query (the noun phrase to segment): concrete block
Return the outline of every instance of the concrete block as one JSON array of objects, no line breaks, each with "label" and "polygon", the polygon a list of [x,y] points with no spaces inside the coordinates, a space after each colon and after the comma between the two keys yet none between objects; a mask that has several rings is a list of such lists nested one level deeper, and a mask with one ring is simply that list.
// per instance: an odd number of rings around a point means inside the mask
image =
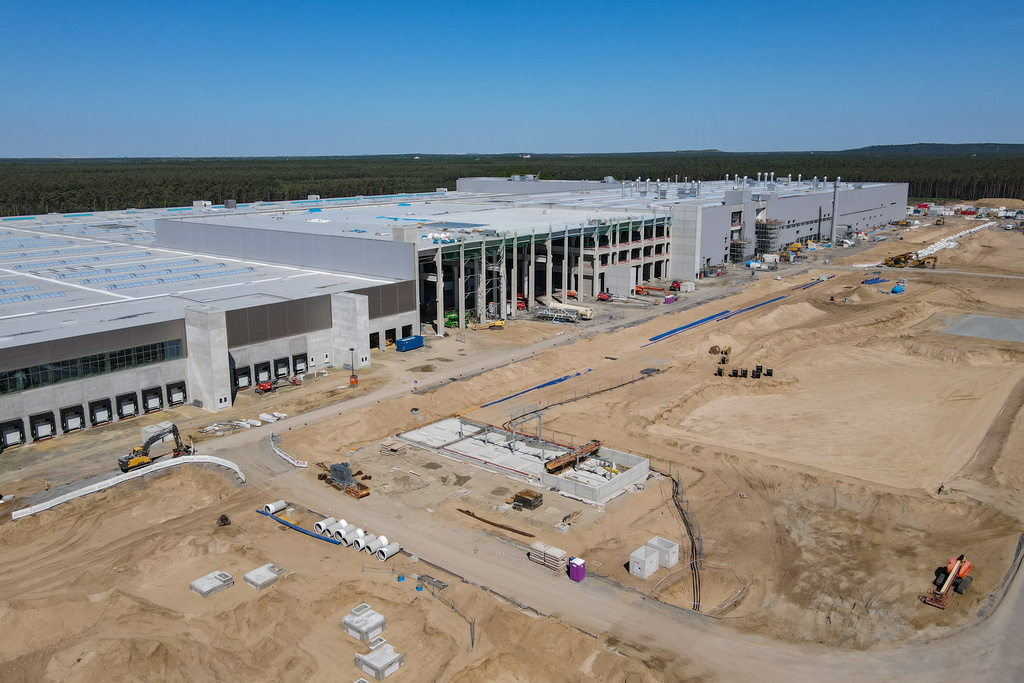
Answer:
[{"label": "concrete block", "polygon": [[659,537],[654,537],[647,542],[646,546],[655,549],[658,553],[660,566],[664,568],[672,568],[678,563],[679,555],[679,545],[666,539]]},{"label": "concrete block", "polygon": [[361,670],[379,681],[397,671],[404,662],[404,655],[395,652],[393,646],[386,644],[367,654],[355,654],[355,665]]},{"label": "concrete block", "polygon": [[658,551],[647,546],[643,546],[635,551],[630,555],[630,573],[635,576],[642,579],[646,579],[658,570],[659,558]]},{"label": "concrete block", "polygon": [[369,605],[363,603],[354,609],[342,619],[342,627],[345,632],[363,642],[370,641],[382,633],[387,624],[385,617],[371,609]]},{"label": "concrete block", "polygon": [[189,585],[191,590],[205,598],[224,590],[234,585],[234,578],[229,574],[222,571],[215,571],[211,573],[193,581]]},{"label": "concrete block", "polygon": [[273,563],[269,563],[244,574],[244,581],[258,591],[260,591],[275,583],[281,575],[285,572],[284,568]]}]

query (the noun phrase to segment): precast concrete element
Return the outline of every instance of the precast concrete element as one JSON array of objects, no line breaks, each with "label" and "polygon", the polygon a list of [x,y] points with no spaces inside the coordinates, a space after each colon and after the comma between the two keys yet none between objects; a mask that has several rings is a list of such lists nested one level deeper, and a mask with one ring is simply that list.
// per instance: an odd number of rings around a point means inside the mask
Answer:
[{"label": "precast concrete element", "polygon": [[367,546],[377,539],[374,534],[367,534],[363,536],[357,537],[354,541],[354,546],[357,551],[362,551],[366,550]]},{"label": "precast concrete element", "polygon": [[386,536],[381,535],[370,542],[366,543],[364,547],[365,552],[371,555],[375,555],[378,550],[388,545],[388,540]]},{"label": "precast concrete element", "polygon": [[659,555],[658,550],[647,546],[643,546],[633,552],[630,556],[629,566],[631,574],[642,579],[646,579],[657,571],[659,563]]},{"label": "precast concrete element", "polygon": [[328,535],[327,529],[339,521],[332,516],[314,523],[314,530],[319,534],[324,535]]},{"label": "precast concrete element", "polygon": [[386,618],[370,608],[368,604],[362,603],[342,619],[342,627],[345,632],[363,642],[367,642],[378,636],[387,626]]},{"label": "precast concrete element", "polygon": [[377,558],[382,562],[384,562],[391,557],[397,554],[401,550],[400,546],[397,542],[393,542],[381,548],[376,551]]},{"label": "precast concrete element", "polygon": [[264,505],[264,511],[271,514],[275,514],[283,510],[287,507],[287,502],[283,500],[279,500],[269,504]]},{"label": "precast concrete element", "polygon": [[285,572],[284,568],[273,563],[268,563],[249,572],[244,575],[244,581],[258,591],[260,591],[275,583],[281,575]]},{"label": "precast concrete element", "polygon": [[280,457],[296,467],[304,468],[308,468],[308,462],[297,460],[279,448],[275,442],[275,434],[272,433],[270,439],[270,444],[273,451]]},{"label": "precast concrete element", "polygon": [[222,591],[234,585],[234,578],[229,574],[222,571],[216,571],[190,582],[189,586],[192,591],[205,598]]},{"label": "precast concrete element", "polygon": [[355,654],[355,665],[370,675],[376,680],[382,680],[397,671],[404,663],[404,654],[396,653],[390,644],[386,644],[366,654]]},{"label": "precast concrete element", "polygon": [[356,537],[357,532],[361,533],[361,530],[351,523],[343,528],[334,530],[333,532],[334,538],[346,546],[351,546]]},{"label": "precast concrete element", "polygon": [[659,537],[654,537],[646,543],[647,547],[652,548],[658,552],[658,557],[659,565],[664,568],[672,568],[678,563],[679,555],[679,545],[666,539]]},{"label": "precast concrete element", "polygon": [[33,506],[12,512],[12,519],[15,520],[38,513],[74,499],[90,494],[145,475],[154,472],[188,463],[201,463],[215,464],[233,470],[244,484],[246,478],[238,466],[231,462],[217,457],[198,456],[182,456],[171,460],[164,459],[142,468],[85,487]]}]

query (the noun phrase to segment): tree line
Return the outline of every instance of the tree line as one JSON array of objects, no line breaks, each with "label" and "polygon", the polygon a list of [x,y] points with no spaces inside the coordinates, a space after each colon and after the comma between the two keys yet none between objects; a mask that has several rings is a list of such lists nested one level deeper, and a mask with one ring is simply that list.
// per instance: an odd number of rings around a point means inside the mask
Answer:
[{"label": "tree line", "polygon": [[838,152],[763,153],[726,153],[715,150],[632,154],[452,155],[400,155],[339,157],[257,158],[0,160],[0,216],[84,212],[134,208],[185,206],[200,198],[219,204],[230,198],[241,203],[303,199],[311,193],[329,197],[427,192],[443,186],[453,190],[458,177],[534,174],[547,179],[673,179],[720,180],[727,174],[754,177],[760,172],[774,172],[778,178],[788,175],[859,181],[908,182],[911,197],[969,200],[985,197],[1024,198],[1024,145],[926,145],[868,148]]}]

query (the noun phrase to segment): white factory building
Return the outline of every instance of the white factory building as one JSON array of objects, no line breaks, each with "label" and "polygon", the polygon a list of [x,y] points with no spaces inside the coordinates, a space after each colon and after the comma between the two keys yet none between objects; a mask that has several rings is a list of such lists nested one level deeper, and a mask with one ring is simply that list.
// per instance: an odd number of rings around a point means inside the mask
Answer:
[{"label": "white factory building", "polygon": [[[585,301],[604,291],[626,294],[637,284],[658,279],[694,279],[702,270],[807,240],[826,241],[902,218],[906,211],[907,184],[830,182],[765,176],[708,182],[541,181],[529,177],[459,179],[456,190],[420,194],[221,205],[200,201],[191,207],[0,218],[0,445],[9,447],[193,401],[212,413],[230,406],[236,394],[258,382],[330,367],[369,365],[372,349],[385,349],[399,337],[443,331],[446,313],[459,328],[474,320],[530,314],[536,302],[558,300],[569,289]],[[529,310],[517,310],[518,298],[528,303]]]}]

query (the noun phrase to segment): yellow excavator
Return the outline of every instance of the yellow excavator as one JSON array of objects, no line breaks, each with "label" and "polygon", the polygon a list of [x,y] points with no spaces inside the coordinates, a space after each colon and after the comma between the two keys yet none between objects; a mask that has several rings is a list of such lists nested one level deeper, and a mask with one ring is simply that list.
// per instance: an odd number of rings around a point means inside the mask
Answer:
[{"label": "yellow excavator", "polygon": [[173,436],[175,445],[171,456],[176,458],[182,455],[190,455],[193,451],[193,447],[182,442],[177,425],[171,424],[170,426],[150,436],[143,445],[134,447],[129,453],[118,457],[118,464],[121,471],[126,472],[149,465],[160,456],[150,457],[150,451],[153,446],[168,436]]}]

